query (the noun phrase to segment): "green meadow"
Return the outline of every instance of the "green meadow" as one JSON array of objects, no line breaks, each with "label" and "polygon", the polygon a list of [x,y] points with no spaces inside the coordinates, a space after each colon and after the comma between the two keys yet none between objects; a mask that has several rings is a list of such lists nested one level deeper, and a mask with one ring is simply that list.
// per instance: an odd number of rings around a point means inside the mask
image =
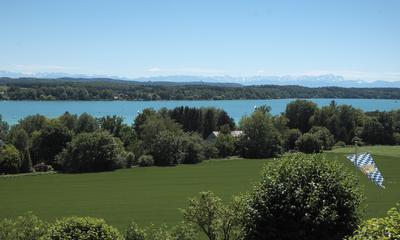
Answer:
[{"label": "green meadow", "polygon": [[[124,169],[113,172],[83,174],[50,174],[31,176],[0,177],[0,218],[14,217],[30,211],[47,220],[52,221],[58,218],[71,215],[99,217],[104,218],[109,223],[123,230],[129,222],[133,219],[142,225],[165,223],[169,225],[173,225],[181,220],[179,209],[185,207],[187,199],[201,191],[210,190],[214,192],[225,200],[229,200],[232,195],[251,190],[253,185],[257,180],[261,169],[264,164],[273,164],[273,159],[261,160],[235,159],[231,160],[210,160],[197,165],[180,165],[176,167],[159,167]],[[365,214],[366,218],[384,215],[388,209],[400,201],[400,147],[375,146],[359,148],[359,152],[367,151],[371,152],[385,178],[386,189],[379,188],[365,177],[362,173],[358,172],[359,183],[364,189],[366,197],[366,203]],[[340,148],[327,153],[327,157],[333,161],[339,161],[355,174],[355,169],[349,161],[345,159],[345,155],[355,150],[351,148]]]}]

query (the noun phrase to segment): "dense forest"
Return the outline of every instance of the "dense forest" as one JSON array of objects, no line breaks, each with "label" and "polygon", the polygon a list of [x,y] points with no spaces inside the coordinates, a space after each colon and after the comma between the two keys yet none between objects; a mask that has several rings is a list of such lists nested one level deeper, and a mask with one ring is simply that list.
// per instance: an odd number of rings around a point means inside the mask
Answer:
[{"label": "dense forest", "polygon": [[400,111],[380,112],[364,112],[349,105],[337,105],[333,100],[330,105],[319,108],[314,102],[303,100],[296,100],[288,104],[284,113],[276,116],[272,115],[268,106],[259,106],[251,115],[242,117],[237,126],[233,120],[224,110],[213,108],[201,108],[179,107],[172,109],[163,108],[157,111],[153,109],[146,109],[139,113],[132,124],[124,123],[123,117],[111,116],[96,118],[86,113],[79,115],[66,113],[57,118],[50,119],[38,114],[25,117],[11,127],[0,117],[0,173],[12,173],[29,172],[33,169],[40,169],[46,165],[59,171],[72,172],[94,172],[134,166],[171,166],[183,163],[188,164],[198,163],[205,159],[239,155],[245,158],[265,158],[277,156],[287,152],[298,151],[306,153],[316,153],[331,149],[334,145],[339,146],[352,145],[356,140],[359,145],[366,144],[373,145],[377,144],[394,145],[400,144]]},{"label": "dense forest", "polygon": [[243,86],[232,84],[217,84],[196,82],[190,83],[156,82],[140,82],[109,79],[75,79],[71,78],[51,79],[19,78],[21,79],[0,78],[0,100],[219,100],[242,99],[269,99],[292,98],[355,98],[378,99],[400,99],[400,88],[350,88],[330,87],[312,88],[297,86],[263,85],[257,86]]}]

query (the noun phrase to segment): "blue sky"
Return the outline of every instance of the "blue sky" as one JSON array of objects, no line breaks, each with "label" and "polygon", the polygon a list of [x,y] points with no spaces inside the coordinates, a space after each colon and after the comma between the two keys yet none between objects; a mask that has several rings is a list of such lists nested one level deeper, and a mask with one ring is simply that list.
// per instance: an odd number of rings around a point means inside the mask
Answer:
[{"label": "blue sky", "polygon": [[0,70],[14,71],[27,73],[44,72],[57,72],[110,75],[130,77],[183,74],[196,75],[221,75],[242,76],[265,75],[302,75],[337,74],[349,79],[383,80],[400,80],[400,0],[279,0],[275,1],[235,0],[179,0],[120,1],[116,0],[0,0]]}]

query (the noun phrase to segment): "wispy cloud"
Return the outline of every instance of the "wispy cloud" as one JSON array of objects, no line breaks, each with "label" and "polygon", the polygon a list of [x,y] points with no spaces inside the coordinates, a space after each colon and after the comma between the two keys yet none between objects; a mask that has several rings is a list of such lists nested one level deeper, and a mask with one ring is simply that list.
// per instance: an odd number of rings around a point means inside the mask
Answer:
[{"label": "wispy cloud", "polygon": [[153,67],[146,70],[149,72],[155,74],[181,74],[200,75],[221,75],[226,74],[228,73],[224,70],[217,69],[199,68],[186,67],[180,68],[165,68],[157,67]]},{"label": "wispy cloud", "polygon": [[26,74],[30,74],[42,72],[69,72],[79,70],[79,68],[75,67],[68,66],[54,65],[15,65],[8,68],[12,71],[17,71]]}]

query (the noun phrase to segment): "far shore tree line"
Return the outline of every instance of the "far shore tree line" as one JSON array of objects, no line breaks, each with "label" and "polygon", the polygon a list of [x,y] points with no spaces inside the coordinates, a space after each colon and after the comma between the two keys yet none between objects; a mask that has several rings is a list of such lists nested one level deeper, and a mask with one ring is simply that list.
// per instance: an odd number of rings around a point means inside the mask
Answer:
[{"label": "far shore tree line", "polygon": [[250,192],[234,196],[231,201],[224,201],[211,192],[202,192],[196,197],[189,199],[187,207],[181,210],[182,222],[173,227],[164,224],[160,226],[151,225],[146,227],[138,225],[134,216],[123,234],[116,228],[106,223],[103,219],[87,217],[67,217],[57,220],[53,223],[49,223],[30,213],[16,218],[0,220],[0,240],[65,240],[69,239],[80,240],[194,240],[202,239],[215,240],[321,240],[356,240],[375,239],[398,240],[400,236],[400,205],[389,210],[387,216],[362,221],[364,195],[354,175],[342,165],[336,162],[325,158],[324,154],[309,154],[295,153],[287,155],[271,164],[267,164],[262,171],[260,179],[255,185]]},{"label": "far shore tree line", "polygon": [[[85,113],[78,116],[67,112],[56,118],[50,119],[38,114],[25,117],[11,127],[0,118],[0,174],[28,173],[34,171],[46,171],[54,169],[58,171],[71,173],[107,171],[122,168],[129,168],[133,166],[171,166],[179,164],[194,164],[210,158],[222,158],[232,156],[240,156],[246,158],[266,158],[279,156],[287,152],[299,151],[307,153],[318,153],[336,146],[352,145],[355,137],[361,138],[360,144],[378,144],[393,145],[400,144],[400,110],[385,112],[365,112],[348,105],[338,105],[333,101],[329,106],[319,107],[314,102],[303,100],[296,100],[288,104],[284,113],[274,116],[270,113],[270,108],[266,106],[257,107],[251,115],[242,117],[237,126],[234,121],[224,110],[213,108],[201,108],[179,107],[172,109],[146,109],[139,113],[132,124],[124,123],[123,118],[118,116],[108,116],[97,118]],[[209,137],[215,130],[219,134],[214,138]],[[238,134],[231,134],[233,130]]]},{"label": "far shore tree line", "polygon": [[400,90],[397,88],[354,88],[332,87],[320,87],[314,88],[298,86],[261,85],[257,86],[242,86],[234,84],[225,83],[203,83],[199,82],[187,83],[159,82],[146,82],[124,81],[109,79],[81,79],[77,78],[55,79],[21,78],[17,79],[7,78],[0,78],[0,100],[86,100],[136,100],[140,101],[161,100],[219,100],[242,99],[272,99],[295,98],[353,98],[376,99],[400,99]]}]

